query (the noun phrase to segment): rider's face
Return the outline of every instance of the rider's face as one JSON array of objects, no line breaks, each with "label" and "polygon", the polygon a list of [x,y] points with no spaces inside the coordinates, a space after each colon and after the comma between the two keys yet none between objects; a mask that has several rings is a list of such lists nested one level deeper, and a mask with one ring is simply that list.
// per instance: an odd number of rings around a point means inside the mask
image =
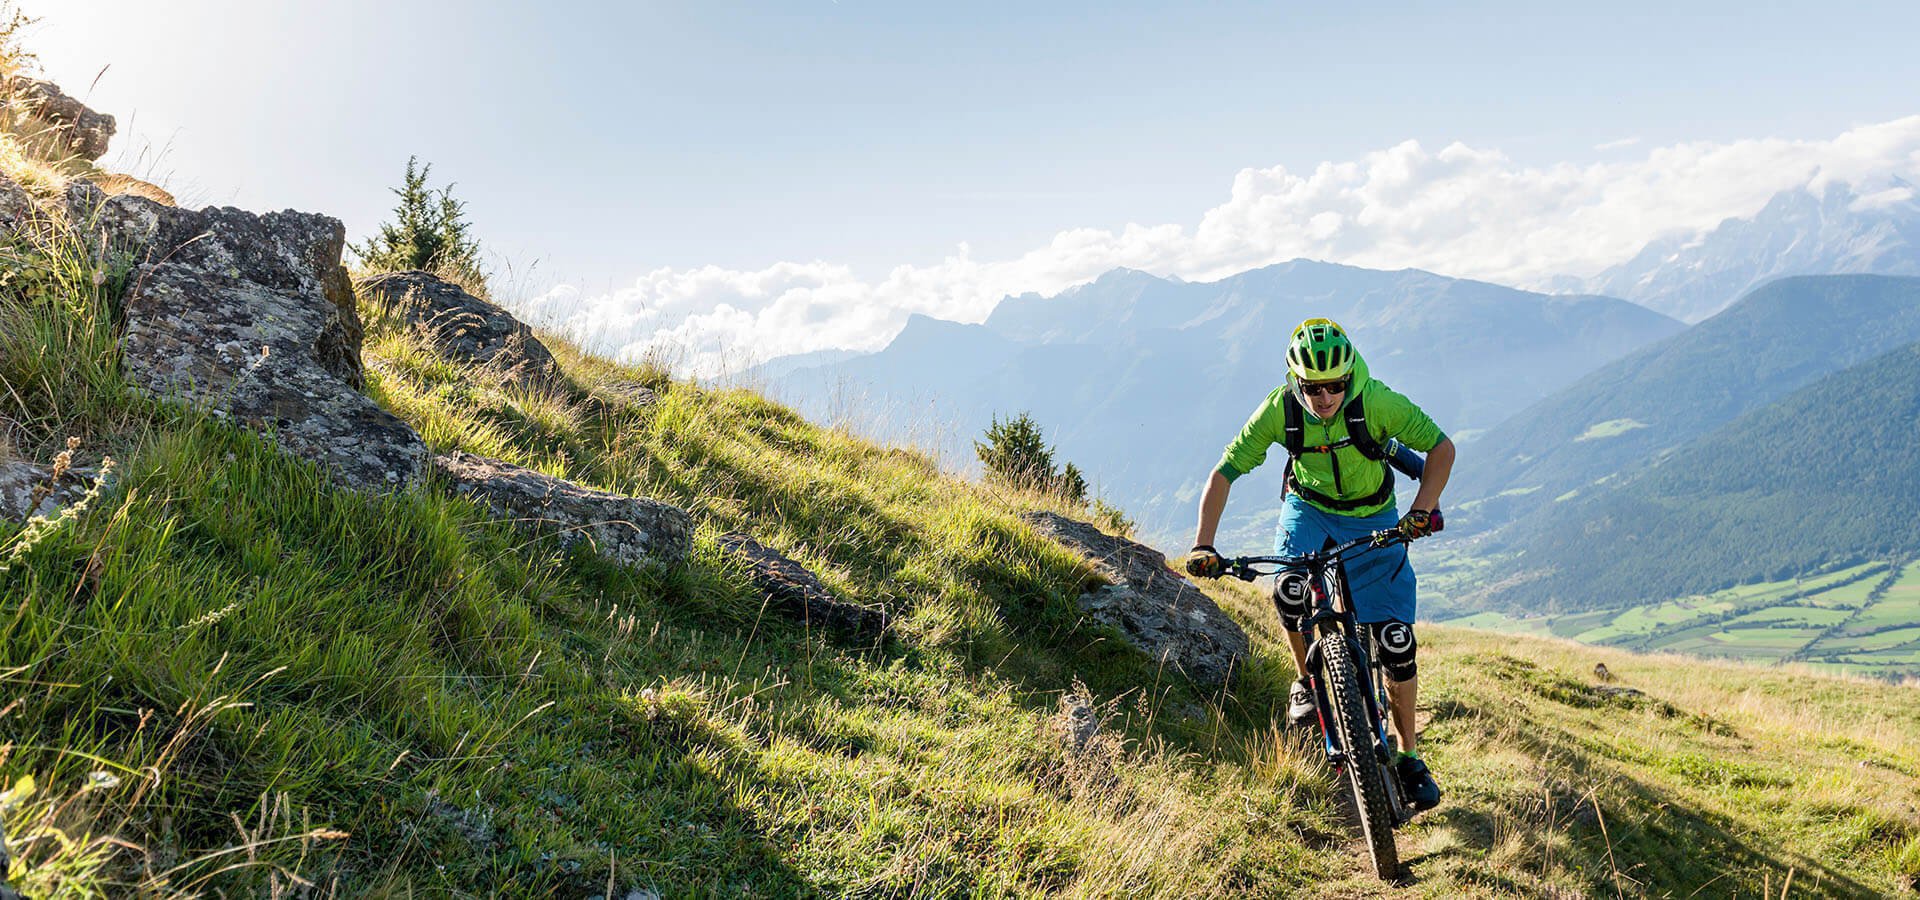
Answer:
[{"label": "rider's face", "polygon": [[1343,379],[1335,382],[1308,382],[1303,385],[1303,393],[1305,393],[1312,412],[1317,417],[1323,419],[1330,418],[1339,408],[1344,399],[1347,382]]}]

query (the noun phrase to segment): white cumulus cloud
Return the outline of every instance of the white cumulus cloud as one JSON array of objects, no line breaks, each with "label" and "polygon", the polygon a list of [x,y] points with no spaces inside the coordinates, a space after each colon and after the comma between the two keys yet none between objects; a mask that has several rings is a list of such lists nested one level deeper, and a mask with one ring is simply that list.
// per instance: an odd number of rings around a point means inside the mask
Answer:
[{"label": "white cumulus cloud", "polygon": [[962,322],[982,322],[1003,296],[1027,292],[1052,294],[1119,266],[1204,282],[1295,257],[1385,269],[1414,268],[1520,286],[1537,286],[1558,275],[1586,276],[1627,258],[1659,234],[1709,228],[1730,217],[1750,215],[1780,190],[1838,181],[1852,184],[1920,173],[1919,115],[1851,129],[1829,140],[1759,139],[1656,147],[1633,159],[1539,167],[1520,165],[1499,151],[1455,143],[1432,151],[1411,140],[1349,161],[1324,161],[1305,174],[1278,166],[1237,172],[1225,202],[1200,214],[1196,222],[1066,230],[1016,258],[978,261],[965,245],[937,264],[896,266],[883,280],[863,280],[842,264],[780,262],[754,272],[706,268],[654,270],[623,290],[592,297],[565,285],[520,304],[522,314],[583,338],[594,349],[631,359],[660,350],[689,372],[716,374],[787,354],[832,348],[879,349],[914,312]]}]

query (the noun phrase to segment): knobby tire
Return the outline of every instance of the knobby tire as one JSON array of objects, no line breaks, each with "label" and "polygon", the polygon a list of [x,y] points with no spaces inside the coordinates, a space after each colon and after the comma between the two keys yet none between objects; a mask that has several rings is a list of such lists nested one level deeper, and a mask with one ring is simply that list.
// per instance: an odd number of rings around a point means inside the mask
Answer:
[{"label": "knobby tire", "polygon": [[1392,881],[1398,877],[1398,859],[1393,830],[1393,816],[1382,763],[1376,758],[1374,733],[1370,730],[1358,674],[1346,638],[1336,633],[1321,642],[1324,668],[1339,741],[1347,754],[1346,770],[1376,874],[1381,880]]}]

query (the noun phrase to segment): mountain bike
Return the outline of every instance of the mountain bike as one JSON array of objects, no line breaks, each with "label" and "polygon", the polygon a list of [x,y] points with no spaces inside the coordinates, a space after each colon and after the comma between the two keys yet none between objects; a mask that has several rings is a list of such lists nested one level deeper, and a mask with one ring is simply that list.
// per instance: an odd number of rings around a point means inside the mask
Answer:
[{"label": "mountain bike", "polygon": [[1333,547],[1294,557],[1266,556],[1240,557],[1229,560],[1225,573],[1249,582],[1263,575],[1276,576],[1276,607],[1282,579],[1299,579],[1309,593],[1308,612],[1303,629],[1310,640],[1307,667],[1328,761],[1348,779],[1377,876],[1390,881],[1397,877],[1399,864],[1393,831],[1414,814],[1402,796],[1387,735],[1386,679],[1370,630],[1356,625],[1344,562],[1364,552],[1408,541],[1397,529],[1385,529]]}]

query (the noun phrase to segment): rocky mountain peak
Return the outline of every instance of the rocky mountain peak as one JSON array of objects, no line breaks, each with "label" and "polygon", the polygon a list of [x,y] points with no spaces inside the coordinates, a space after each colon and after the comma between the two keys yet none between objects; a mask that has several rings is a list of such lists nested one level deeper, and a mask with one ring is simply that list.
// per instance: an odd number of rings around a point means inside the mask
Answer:
[{"label": "rocky mountain peak", "polygon": [[1812,185],[1778,193],[1752,216],[1727,219],[1710,231],[1664,237],[1649,243],[1635,257],[1573,287],[1632,300],[1690,323],[1705,319],[1767,281],[1784,276],[1816,274],[1920,275],[1920,207],[1911,184],[1896,177],[1872,184],[1826,183],[1816,190]]}]

